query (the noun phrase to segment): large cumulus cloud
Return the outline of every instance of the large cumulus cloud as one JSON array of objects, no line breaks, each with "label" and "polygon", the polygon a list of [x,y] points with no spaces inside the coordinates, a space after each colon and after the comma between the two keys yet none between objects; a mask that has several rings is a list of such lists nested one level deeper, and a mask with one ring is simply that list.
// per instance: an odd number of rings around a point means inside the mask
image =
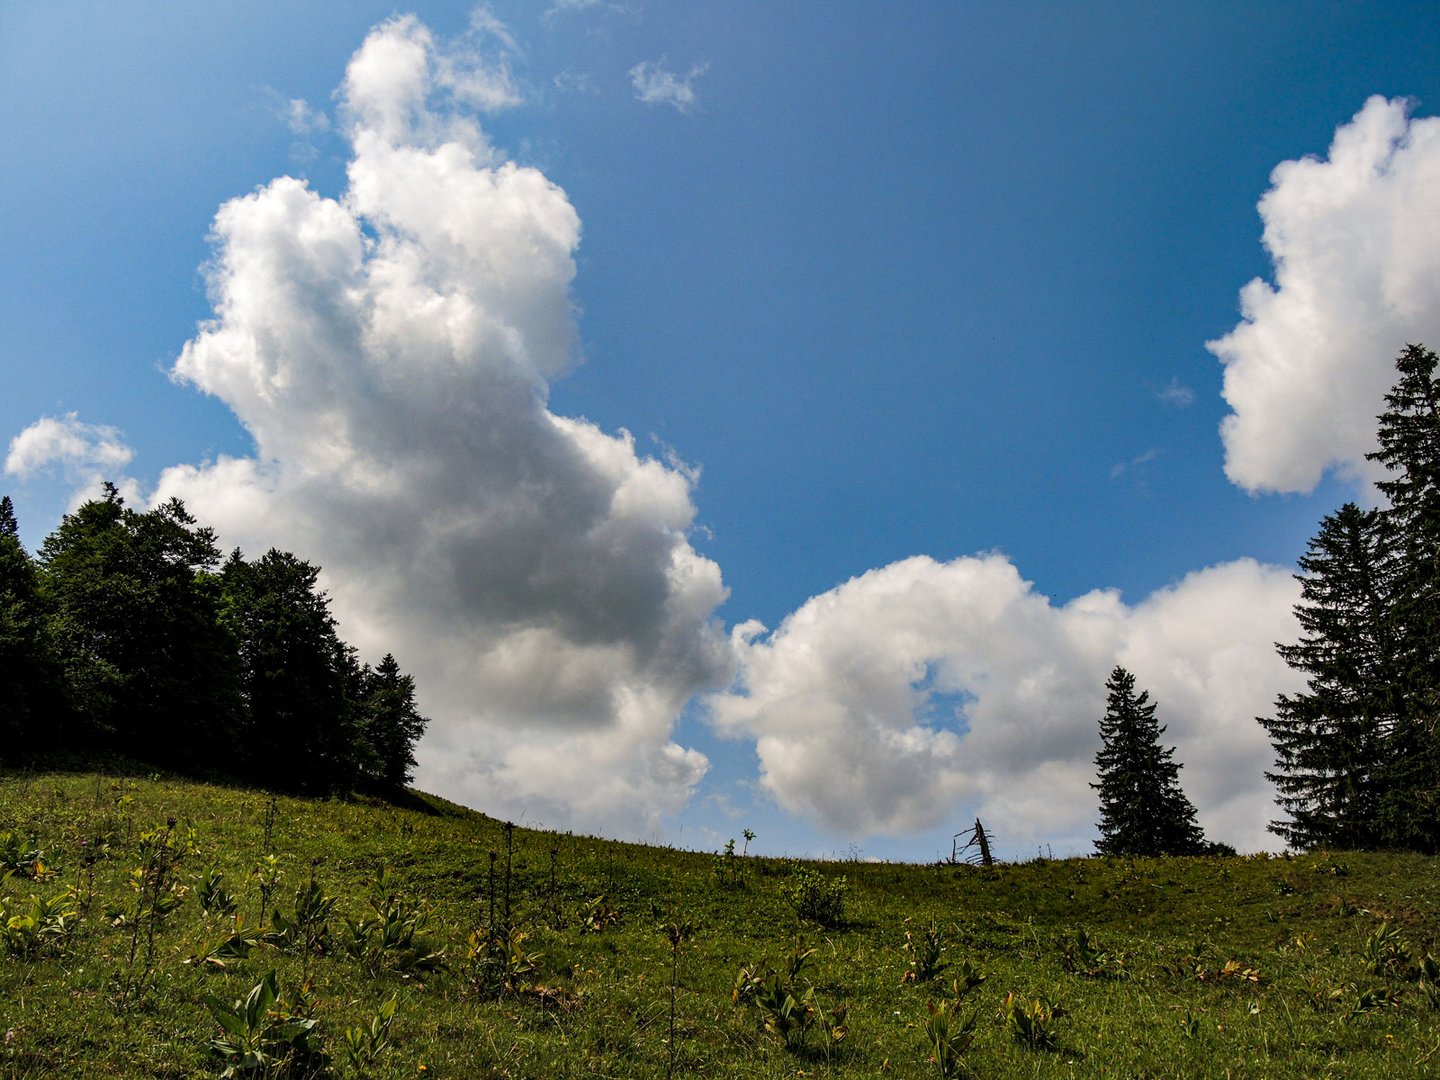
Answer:
[{"label": "large cumulus cloud", "polygon": [[978,813],[1013,846],[1045,840],[1070,849],[1088,849],[1097,810],[1092,782],[1106,675],[1116,663],[1129,668],[1157,700],[1183,769],[1182,780],[1210,834],[1253,849],[1265,845],[1265,823],[1274,815],[1273,793],[1261,775],[1273,758],[1255,716],[1269,711],[1277,690],[1294,688],[1298,680],[1275,654],[1272,643],[1294,637],[1293,605],[1299,590],[1289,573],[1246,560],[1202,570],[1130,607],[1111,591],[1094,591],[1057,608],[998,554],[941,562],[920,556],[873,570],[807,602],[770,635],[753,622],[735,630],[742,663],[735,687],[710,701],[711,718],[720,730],[755,738],[764,788],[782,807],[848,835],[903,834],[955,822],[957,812]]},{"label": "large cumulus cloud", "polygon": [[485,808],[557,824],[635,832],[681,804],[707,768],[703,754],[674,744],[671,728],[685,701],[728,677],[730,651],[712,611],[725,598],[719,570],[685,539],[695,513],[690,474],[639,454],[631,438],[547,411],[547,384],[576,361],[576,331],[569,293],[581,223],[563,192],[537,171],[500,159],[460,104],[506,104],[474,64],[463,65],[414,20],[402,17],[374,30],[349,65],[339,108],[352,151],[343,199],[325,197],[287,176],[223,205],[216,217],[208,281],[216,316],[184,347],[173,376],[225,401],[253,436],[255,455],[169,469],[154,497],[179,496],[230,545],[288,547],[322,565],[344,633],[367,656],[390,648],[416,674],[424,710],[436,719],[420,750],[422,783]]},{"label": "large cumulus cloud", "polygon": [[1440,343],[1440,118],[1410,119],[1405,102],[1374,97],[1337,133],[1325,159],[1309,157],[1279,164],[1259,207],[1264,224],[1264,244],[1274,264],[1274,284],[1254,279],[1239,294],[1243,321],[1209,348],[1225,363],[1224,395],[1233,412],[1223,423],[1227,476],[1249,491],[1305,492],[1313,488],[1328,468],[1354,480],[1374,480],[1380,471],[1363,457],[1374,445],[1376,416],[1394,379],[1393,359],[1407,342]]}]

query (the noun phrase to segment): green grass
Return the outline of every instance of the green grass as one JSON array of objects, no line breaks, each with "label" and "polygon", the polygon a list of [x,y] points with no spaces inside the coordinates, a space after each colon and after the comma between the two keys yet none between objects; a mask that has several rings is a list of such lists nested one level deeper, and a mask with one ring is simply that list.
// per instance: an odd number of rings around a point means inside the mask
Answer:
[{"label": "green grass", "polygon": [[[939,1076],[926,1038],[927,1002],[944,1003],[964,962],[985,976],[958,1009],[976,1019],[973,1042],[959,1057],[975,1077],[1440,1076],[1440,1016],[1419,966],[1440,947],[1440,864],[1428,857],[1363,853],[1314,854],[1296,858],[1042,860],[990,869],[851,862],[806,865],[848,883],[843,923],[829,928],[800,921],[787,898],[796,879],[785,861],[740,857],[720,876],[715,856],[516,829],[510,889],[514,925],[528,933],[522,948],[544,956],[505,993],[476,993],[466,940],[503,906],[506,837],[502,823],[417,792],[409,805],[275,798],[246,789],[79,773],[0,776],[0,831],[37,845],[58,873],[38,881],[13,875],[0,886],[9,914],[74,889],[72,932],[26,953],[0,948],[0,1077],[216,1077],[225,1066],[208,1045],[223,1033],[204,999],[232,1005],[274,969],[284,1010],[310,1018],[332,1075],[355,1075],[343,1055],[344,1030],[372,1024],[391,997],[398,1000],[385,1047],[362,1074],[377,1077]],[[221,870],[246,928],[259,921],[256,865],[273,854],[280,876],[269,906],[293,917],[296,890],[311,879],[337,899],[324,955],[260,944],[243,959],[186,963],[234,929],[234,918],[202,912],[196,886],[205,870]],[[429,914],[422,934],[445,955],[441,970],[369,973],[343,949],[347,919],[361,917],[381,866],[402,898]],[[132,900],[140,834],[163,829],[171,817],[183,902],[157,928],[114,925],[105,912]],[[836,1042],[818,1021],[803,1035],[765,1031],[759,998],[731,1001],[740,969],[758,977],[812,948],[792,988],[834,1019],[843,1004],[844,1037]],[[907,981],[906,930],[917,943],[932,920],[942,932],[944,968],[930,981]],[[1044,1031],[1054,1047],[1023,1043],[1003,1005],[1008,994],[1023,1007],[1039,999],[1062,1008]],[[620,921],[589,931],[580,916],[599,896]],[[691,927],[679,946],[671,1044],[672,924]],[[1402,951],[1374,952],[1382,923],[1397,931]],[[497,852],[495,892],[490,892],[491,852]]]}]

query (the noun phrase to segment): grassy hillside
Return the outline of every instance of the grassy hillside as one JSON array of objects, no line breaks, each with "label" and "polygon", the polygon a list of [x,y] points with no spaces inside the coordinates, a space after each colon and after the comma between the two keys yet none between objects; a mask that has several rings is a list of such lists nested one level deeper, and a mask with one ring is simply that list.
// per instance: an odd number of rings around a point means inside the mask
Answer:
[{"label": "grassy hillside", "polygon": [[[1440,951],[1440,865],[1422,857],[1351,853],[1283,859],[1041,861],[986,869],[856,863],[809,864],[687,853],[516,829],[419,793],[409,806],[292,800],[243,789],[80,773],[0,776],[0,863],[8,863],[0,953],[0,1077],[210,1077],[238,1064],[247,1039],[273,1063],[269,1074],[385,1077],[942,1076],[1218,1076],[1432,1076],[1440,1074],[1440,987],[1425,954]],[[210,1045],[226,1038],[237,1051],[227,1059]],[[797,903],[830,925],[798,916]]]}]

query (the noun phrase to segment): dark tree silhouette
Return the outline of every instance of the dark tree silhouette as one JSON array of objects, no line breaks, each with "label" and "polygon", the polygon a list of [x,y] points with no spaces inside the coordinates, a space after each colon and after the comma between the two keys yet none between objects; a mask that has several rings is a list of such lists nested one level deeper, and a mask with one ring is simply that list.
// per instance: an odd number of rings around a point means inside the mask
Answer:
[{"label": "dark tree silhouette", "polygon": [[1203,834],[1195,819],[1196,810],[1183,793],[1178,781],[1180,765],[1173,760],[1174,748],[1163,749],[1159,740],[1165,729],[1155,719],[1156,706],[1149,701],[1148,692],[1135,693],[1135,676],[1117,665],[1106,684],[1109,693],[1106,712],[1100,723],[1102,747],[1096,757],[1098,782],[1091,785],[1099,791],[1101,807],[1100,839],[1095,842],[1099,854],[1149,856],[1201,854],[1205,849]]},{"label": "dark tree silhouette", "polygon": [[193,764],[214,757],[232,732],[237,701],[233,650],[217,622],[219,588],[211,570],[218,560],[213,531],[199,526],[177,499],[143,513],[127,509],[114,484],[105,484],[102,498],[81,504],[43,543],[40,554],[40,586],[69,699],[84,731],[117,748],[159,762]]},{"label": "dark tree silhouette", "polygon": [[1382,841],[1380,814],[1387,757],[1404,708],[1400,688],[1401,655],[1389,603],[1399,566],[1393,530],[1386,515],[1348,503],[1324,521],[1299,562],[1302,599],[1295,611],[1303,632],[1299,643],[1277,647],[1288,664],[1307,676],[1307,691],[1278,697],[1274,718],[1260,718],[1277,752],[1277,770],[1266,774],[1276,785],[1288,820],[1272,822],[1270,828],[1294,847],[1307,848],[1323,844],[1345,848],[1370,847]]}]

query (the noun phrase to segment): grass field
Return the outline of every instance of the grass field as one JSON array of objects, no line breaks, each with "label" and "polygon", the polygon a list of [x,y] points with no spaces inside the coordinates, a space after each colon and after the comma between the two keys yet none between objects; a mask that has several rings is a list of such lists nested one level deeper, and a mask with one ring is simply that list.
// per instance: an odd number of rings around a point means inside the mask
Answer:
[{"label": "grass field", "polygon": [[12,872],[0,887],[0,1076],[45,1078],[333,1075],[387,1077],[939,1077],[1423,1077],[1440,1075],[1440,970],[1425,958],[1440,949],[1440,865],[1431,857],[1345,852],[1286,858],[1047,860],[985,868],[852,862],[795,864],[751,856],[691,853],[515,828],[417,792],[406,805],[290,799],[238,788],[84,773],[0,774],[0,859]]}]

